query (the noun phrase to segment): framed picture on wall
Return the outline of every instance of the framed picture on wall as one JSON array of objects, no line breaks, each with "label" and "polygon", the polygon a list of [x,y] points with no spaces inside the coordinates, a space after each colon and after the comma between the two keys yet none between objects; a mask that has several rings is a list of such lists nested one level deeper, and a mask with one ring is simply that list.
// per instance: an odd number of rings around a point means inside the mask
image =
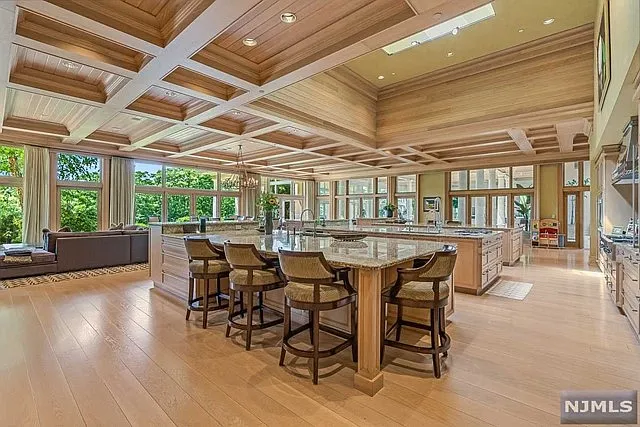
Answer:
[{"label": "framed picture on wall", "polygon": [[439,212],[440,210],[440,197],[423,197],[423,212],[427,212],[434,211]]},{"label": "framed picture on wall", "polygon": [[604,0],[598,27],[597,50],[597,56],[596,60],[598,89],[598,98],[599,108],[601,109],[605,99],[611,76],[611,63],[610,40],[609,4],[609,0]]}]

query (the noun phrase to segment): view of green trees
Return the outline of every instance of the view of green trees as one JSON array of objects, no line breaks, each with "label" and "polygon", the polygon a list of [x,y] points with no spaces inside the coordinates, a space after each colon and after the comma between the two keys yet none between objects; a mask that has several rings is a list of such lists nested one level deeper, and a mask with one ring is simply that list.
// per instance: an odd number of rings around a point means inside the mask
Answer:
[{"label": "view of green trees", "polygon": [[[76,232],[98,231],[98,198],[99,192],[95,190],[75,189],[61,189],[60,194],[60,226],[67,227]],[[94,157],[59,153],[58,162],[57,179],[63,181],[75,181],[100,182],[101,178],[100,167],[100,158]]]},{"label": "view of green trees", "polygon": [[[21,241],[22,229],[22,213],[23,193],[21,187],[0,186],[0,244],[7,243],[16,243]],[[0,176],[13,177],[22,177],[24,170],[24,153],[22,149],[13,147],[0,146]]]}]

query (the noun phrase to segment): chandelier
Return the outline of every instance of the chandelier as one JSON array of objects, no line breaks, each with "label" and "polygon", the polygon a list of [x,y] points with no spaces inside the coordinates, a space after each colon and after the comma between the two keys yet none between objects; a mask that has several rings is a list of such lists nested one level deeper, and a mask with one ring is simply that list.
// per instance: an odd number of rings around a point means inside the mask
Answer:
[{"label": "chandelier", "polygon": [[245,165],[242,152],[242,145],[239,144],[236,159],[236,172],[224,180],[221,184],[226,188],[230,189],[251,190],[258,188],[260,182],[254,177],[250,177],[247,171],[246,165]]}]

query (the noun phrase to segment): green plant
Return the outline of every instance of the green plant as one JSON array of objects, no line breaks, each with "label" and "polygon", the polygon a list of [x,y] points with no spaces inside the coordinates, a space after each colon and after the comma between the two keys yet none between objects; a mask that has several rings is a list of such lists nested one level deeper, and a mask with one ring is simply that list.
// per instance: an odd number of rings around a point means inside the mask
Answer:
[{"label": "green plant", "polygon": [[387,203],[383,208],[383,210],[388,211],[394,211],[398,208],[396,206],[390,203]]},{"label": "green plant", "polygon": [[528,232],[529,226],[529,221],[531,210],[531,200],[530,196],[525,196],[520,198],[520,200],[517,198],[514,199],[514,204],[516,209],[516,213],[520,216],[525,220],[525,228]]}]

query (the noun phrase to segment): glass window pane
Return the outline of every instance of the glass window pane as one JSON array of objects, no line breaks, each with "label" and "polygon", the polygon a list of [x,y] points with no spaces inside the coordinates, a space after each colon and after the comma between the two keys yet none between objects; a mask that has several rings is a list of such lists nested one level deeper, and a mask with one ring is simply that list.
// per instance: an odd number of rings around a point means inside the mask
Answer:
[{"label": "glass window pane", "polygon": [[347,182],[349,182],[349,194],[373,194],[373,178],[364,178],[362,179],[351,179]]},{"label": "glass window pane", "polygon": [[471,170],[469,172],[469,189],[473,190],[478,189],[488,189],[509,188],[510,184],[509,167],[503,168],[495,168]]},{"label": "glass window pane", "polygon": [[322,196],[323,195],[329,195],[330,191],[329,182],[327,181],[323,181],[325,182],[319,182],[317,183],[318,187],[317,186],[318,195]]},{"label": "glass window pane", "polygon": [[374,199],[373,199],[366,198],[362,199],[362,217],[365,218],[372,218],[376,216],[374,213]]},{"label": "glass window pane", "polygon": [[579,177],[578,172],[578,168],[579,162],[569,162],[564,164],[564,186],[579,186],[578,179]]},{"label": "glass window pane", "polygon": [[450,190],[468,190],[468,171],[464,171],[452,171],[450,177],[451,177],[450,184]]},{"label": "glass window pane", "polygon": [[566,236],[567,242],[575,243],[577,240],[576,219],[577,211],[576,213],[577,205],[577,194],[567,194],[566,197],[566,225],[567,223]]},{"label": "glass window pane", "polygon": [[416,175],[406,175],[404,176],[397,176],[396,192],[401,193],[416,192]]},{"label": "glass window pane", "polygon": [[190,221],[190,195],[175,194],[167,196],[167,220],[170,222],[186,222]]},{"label": "glass window pane", "polygon": [[215,190],[217,182],[217,172],[206,171],[188,168],[172,167],[166,167],[166,186],[170,188],[187,188],[192,189]]},{"label": "glass window pane", "polygon": [[451,202],[452,212],[451,219],[454,221],[459,221],[462,225],[466,225],[466,214],[467,210],[466,203],[466,197],[451,197],[452,204]]},{"label": "glass window pane", "polygon": [[239,191],[239,186],[237,180],[237,175],[235,174],[224,173],[220,173],[220,183],[221,191]]},{"label": "glass window pane", "polygon": [[[293,210],[293,214],[292,212],[293,218],[303,219],[301,217],[301,216],[303,209],[303,201],[299,199],[294,199],[293,201],[292,199]],[[305,216],[305,220],[308,219],[312,219],[311,214],[312,213],[306,213]]]},{"label": "glass window pane", "polygon": [[345,219],[347,218],[346,213],[346,200],[344,199],[337,199],[337,219]]},{"label": "glass window pane", "polygon": [[360,199],[358,198],[352,199],[354,198],[350,198],[349,201],[349,218],[353,219],[356,218],[360,217],[361,212],[359,211]]},{"label": "glass window pane", "polygon": [[134,211],[136,224],[147,225],[149,222],[149,217],[153,217],[162,218],[162,194],[158,193],[135,193],[135,207]]},{"label": "glass window pane", "polygon": [[65,181],[76,181],[99,182],[101,181],[101,160],[97,157],[59,153],[57,158],[58,162],[57,169],[57,179]]},{"label": "glass window pane", "polygon": [[304,193],[304,182],[302,181],[292,181],[293,185],[293,190],[294,190],[293,194],[296,195],[303,195]]},{"label": "glass window pane", "polygon": [[495,189],[510,188],[511,183],[510,178],[510,168],[508,167],[501,168],[487,169],[489,176],[489,189]]},{"label": "glass window pane", "polygon": [[24,176],[24,151],[22,148],[5,146],[0,146],[0,176],[20,177]]},{"label": "glass window pane", "polygon": [[530,230],[531,219],[532,203],[532,199],[531,195],[515,195],[514,198],[514,227],[523,227],[526,232]]},{"label": "glass window pane", "polygon": [[586,186],[590,186],[590,161],[583,161],[583,185]]},{"label": "glass window pane", "polygon": [[234,197],[224,196],[221,197],[221,201],[220,214],[221,218],[228,218],[238,214],[239,210],[239,197]]},{"label": "glass window pane", "polygon": [[345,181],[337,181],[336,184],[336,194],[339,195],[345,195],[346,186]]},{"label": "glass window pane", "polygon": [[508,196],[504,195],[500,195],[498,196],[492,196],[492,223],[491,223],[493,227],[507,227],[508,225],[509,206],[508,205]]},{"label": "glass window pane", "polygon": [[201,217],[206,217],[208,218],[217,217],[217,196],[196,196],[196,216]]},{"label": "glass window pane", "polygon": [[471,197],[471,225],[479,227],[485,227],[487,223],[486,218],[486,197],[482,196],[483,197]]},{"label": "glass window pane", "polygon": [[514,166],[512,169],[512,188],[533,188],[533,164],[528,166]]},{"label": "glass window pane", "polygon": [[68,227],[74,232],[84,232],[97,231],[98,227],[98,191],[94,190],[68,189],[60,189],[60,196],[59,204],[60,212],[60,227]]},{"label": "glass window pane", "polygon": [[488,177],[485,176],[484,169],[477,170],[469,170],[469,190],[484,189],[488,189]]},{"label": "glass window pane", "polygon": [[378,177],[377,182],[377,193],[380,194],[387,194],[388,190],[387,191],[388,185],[388,181],[387,177]]},{"label": "glass window pane", "polygon": [[397,205],[398,212],[398,216],[407,220],[412,221],[416,220],[415,198],[397,198],[398,206]]},{"label": "glass window pane", "polygon": [[385,207],[388,203],[388,199],[386,198],[378,198],[377,201],[377,216],[380,217],[386,217],[387,213],[386,212]]},{"label": "glass window pane", "polygon": [[17,187],[0,187],[0,244],[9,243],[18,243],[22,242],[22,189]]},{"label": "glass window pane", "polygon": [[318,203],[318,217],[321,218],[330,219],[330,204],[329,200],[319,200]]},{"label": "glass window pane", "polygon": [[135,184],[142,186],[162,186],[162,165],[135,161]]},{"label": "glass window pane", "polygon": [[292,181],[290,180],[283,180],[275,179],[270,182],[270,192],[274,194],[289,195],[293,194]]}]

